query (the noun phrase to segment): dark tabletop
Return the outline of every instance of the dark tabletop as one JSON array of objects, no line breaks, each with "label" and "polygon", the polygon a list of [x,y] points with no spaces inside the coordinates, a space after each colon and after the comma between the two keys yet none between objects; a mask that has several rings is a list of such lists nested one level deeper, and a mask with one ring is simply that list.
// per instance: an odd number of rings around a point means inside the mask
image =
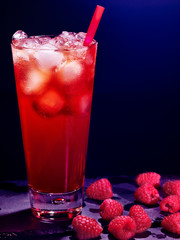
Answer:
[{"label": "dark tabletop", "polygon": [[[5,181],[0,183],[0,239],[35,239],[39,240],[43,239],[60,240],[75,239],[71,226],[71,222],[62,223],[64,222],[49,224],[51,223],[43,223],[31,215],[27,184],[27,181]],[[136,204],[133,194],[137,188],[134,178],[135,177],[122,176],[118,177],[108,177],[113,187],[113,199],[121,202],[124,207],[124,215],[128,215],[129,210],[132,205]],[[180,238],[180,236],[164,231],[160,225],[162,219],[169,214],[160,211],[159,204],[153,207],[149,207],[142,205],[152,220],[152,225],[150,229],[141,234],[136,234],[135,239],[173,239]],[[106,239],[115,240],[112,236],[108,234],[107,229],[108,227],[107,222],[102,220],[99,214],[99,207],[101,202],[89,199],[85,195],[84,200],[84,204],[82,214],[94,218],[103,226],[104,230],[99,239]],[[170,179],[180,179],[180,178],[173,176],[169,177],[163,177],[161,181],[161,186],[166,181]],[[97,179],[86,179],[85,188],[91,183]],[[161,199],[165,196],[160,188],[160,193]]]}]

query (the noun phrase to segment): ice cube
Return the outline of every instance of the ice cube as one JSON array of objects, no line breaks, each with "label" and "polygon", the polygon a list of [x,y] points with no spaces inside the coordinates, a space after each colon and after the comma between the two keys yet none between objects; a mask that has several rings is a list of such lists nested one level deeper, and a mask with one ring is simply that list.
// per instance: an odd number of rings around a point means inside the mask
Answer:
[{"label": "ice cube", "polygon": [[80,77],[83,71],[83,68],[80,62],[78,61],[71,61],[67,63],[66,63],[63,68],[62,71],[62,79],[63,77],[62,81],[64,82],[64,84],[72,85],[71,84],[76,82],[79,81],[79,77]]},{"label": "ice cube", "polygon": [[41,41],[37,38],[33,37],[35,38],[29,38],[25,40],[27,41],[24,41],[23,47],[26,48],[33,49],[37,49],[38,47],[38,50],[41,46]]},{"label": "ice cube", "polygon": [[13,44],[18,47],[22,48],[31,49],[36,49],[40,48],[41,44],[41,41],[37,38],[23,38],[25,39],[21,39],[17,40],[18,39],[13,40]]},{"label": "ice cube", "polygon": [[58,49],[62,48],[62,47],[64,43],[64,39],[58,36],[56,37],[55,37],[50,40],[49,39],[49,44],[53,45],[54,46]]},{"label": "ice cube", "polygon": [[[82,43],[83,41],[83,44],[86,36],[86,33],[82,32],[80,32],[77,34],[76,35],[77,40],[81,42]],[[81,43],[81,45],[82,45],[82,44]]]},{"label": "ice cube", "polygon": [[56,116],[60,111],[63,107],[65,103],[65,101],[64,97],[59,94],[58,92],[53,89],[47,91],[38,98],[35,101],[33,105],[35,109],[38,113],[39,114],[43,116],[48,117]]},{"label": "ice cube", "polygon": [[75,35],[77,35],[73,32],[62,31],[62,35],[61,33],[60,36],[63,36],[69,39],[75,39]]},{"label": "ice cube", "polygon": [[[56,49],[57,48],[50,44],[46,44],[42,46],[41,45],[42,49],[35,51],[34,56],[38,64],[41,69],[50,69],[55,68],[60,69],[62,65],[66,60],[62,52],[58,51],[53,50]],[[51,48],[52,50],[48,50]],[[47,47],[47,51],[46,49]]]},{"label": "ice cube", "polygon": [[56,80],[59,85],[60,88],[67,94],[78,95],[88,91],[92,86],[93,81],[89,81],[89,76],[87,76],[87,72],[84,67],[86,66],[80,61],[75,60],[73,61],[67,61],[61,69],[60,71],[57,71]]},{"label": "ice cube", "polygon": [[15,32],[12,37],[12,42],[15,46],[22,47],[23,47],[24,44],[28,38],[28,35],[24,32],[20,30],[19,30]]},{"label": "ice cube", "polygon": [[73,114],[79,115],[83,116],[81,115],[85,115],[89,113],[90,113],[91,108],[92,96],[92,92],[88,92],[88,93],[78,96],[72,97],[70,100],[70,107],[72,111]]},{"label": "ice cube", "polygon": [[76,60],[79,59],[80,61],[80,59],[84,60],[86,58],[87,52],[87,47],[82,47],[84,48],[80,48],[70,52],[69,57],[69,59],[75,60],[76,58]]},{"label": "ice cube", "polygon": [[33,69],[26,73],[26,75],[24,79],[21,83],[21,86],[24,93],[28,95],[35,94],[40,94],[44,91],[46,86],[50,80],[50,73],[47,71],[40,71],[36,69]]},{"label": "ice cube", "polygon": [[82,41],[83,43],[83,39],[82,35],[84,34],[80,33],[78,36],[77,34],[73,32],[69,32],[63,31],[57,38],[56,36],[57,43],[56,41],[56,45],[62,48],[62,47],[68,49],[78,49],[82,47],[83,46]]},{"label": "ice cube", "polygon": [[13,57],[13,61],[15,64],[19,62],[20,63],[22,61],[29,61],[30,52],[29,51],[25,51],[21,49],[12,48]]},{"label": "ice cube", "polygon": [[41,47],[39,48],[42,50],[57,50],[56,46],[52,44],[52,43],[48,41],[49,42],[46,42],[42,43]]},{"label": "ice cube", "polygon": [[19,30],[15,32],[12,37],[12,40],[18,40],[28,38],[28,35],[24,32],[21,30]]},{"label": "ice cube", "polygon": [[43,36],[45,37],[41,36],[43,37],[38,37],[38,39],[42,42],[40,43],[45,44],[51,40],[51,37],[49,37]]}]

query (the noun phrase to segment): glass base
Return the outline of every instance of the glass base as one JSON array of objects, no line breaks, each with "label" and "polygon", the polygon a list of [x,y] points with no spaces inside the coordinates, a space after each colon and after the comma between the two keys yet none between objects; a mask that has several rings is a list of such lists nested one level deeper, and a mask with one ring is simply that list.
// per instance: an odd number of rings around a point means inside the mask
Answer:
[{"label": "glass base", "polygon": [[42,221],[49,222],[54,221],[69,220],[81,213],[82,209],[83,199],[83,189],[81,188],[72,192],[64,193],[44,193],[37,191],[30,187],[29,188],[30,200],[32,213],[38,218]]}]

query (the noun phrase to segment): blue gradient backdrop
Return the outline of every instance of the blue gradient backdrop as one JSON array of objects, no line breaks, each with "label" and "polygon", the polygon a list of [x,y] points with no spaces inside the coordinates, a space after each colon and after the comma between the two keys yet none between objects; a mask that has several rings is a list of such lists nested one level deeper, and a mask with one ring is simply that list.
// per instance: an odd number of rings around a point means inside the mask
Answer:
[{"label": "blue gradient backdrop", "polygon": [[1,78],[0,99],[1,103],[0,134],[1,145],[0,150],[0,179],[25,178],[25,168],[20,128],[10,47],[11,37],[16,30],[21,29],[30,35],[43,34],[57,34],[64,30],[78,32],[87,30],[89,24],[96,5],[101,5],[106,8],[95,38],[99,41],[92,114],[86,176],[97,176],[125,174],[136,174],[142,171],[157,171],[161,173],[173,173],[180,174],[179,166],[180,152],[180,42],[180,0],[113,0],[97,1],[93,0],[79,1],[68,0],[58,1],[53,0],[25,1],[16,0],[4,3],[0,17],[1,36],[0,40],[1,48],[0,66],[1,70]]}]

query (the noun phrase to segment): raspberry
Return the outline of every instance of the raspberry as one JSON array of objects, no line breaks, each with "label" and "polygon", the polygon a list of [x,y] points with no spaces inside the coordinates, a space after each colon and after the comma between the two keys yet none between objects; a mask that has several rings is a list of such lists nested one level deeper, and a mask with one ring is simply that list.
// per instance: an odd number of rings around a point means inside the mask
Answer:
[{"label": "raspberry", "polygon": [[157,204],[160,199],[159,193],[156,188],[152,187],[154,186],[150,184],[145,184],[141,186],[140,186],[136,191],[134,194],[135,199],[139,202],[143,203],[147,205],[153,205]]},{"label": "raspberry", "polygon": [[163,228],[170,232],[180,234],[180,213],[175,213],[173,214],[172,214],[164,218],[161,223],[162,228]]},{"label": "raspberry", "polygon": [[152,184],[154,187],[159,188],[160,182],[160,178],[162,177],[158,174],[154,172],[148,172],[140,174],[139,174],[136,179],[137,186],[138,185],[140,186],[145,184],[148,183]]},{"label": "raspberry", "polygon": [[152,224],[151,220],[148,215],[140,205],[135,205],[133,206],[132,206],[129,212],[129,216],[135,221],[136,225],[136,233],[141,233],[145,231],[151,227],[151,222]]},{"label": "raspberry", "polygon": [[118,216],[110,222],[108,229],[111,234],[116,238],[120,240],[127,240],[131,238],[135,235],[136,229],[136,225],[134,221],[131,217],[127,216]]},{"label": "raspberry", "polygon": [[167,212],[174,213],[180,210],[180,196],[176,195],[169,195],[160,202],[160,206],[161,210]]},{"label": "raspberry", "polygon": [[105,199],[107,200],[104,200],[102,204],[100,206],[100,215],[103,219],[108,221],[113,219],[118,216],[122,215],[123,211],[123,206],[118,201],[110,199]]},{"label": "raspberry", "polygon": [[163,184],[163,190],[167,196],[170,195],[179,195],[180,197],[180,182],[179,180],[175,180],[173,181],[169,181]]},{"label": "raspberry", "polygon": [[86,196],[87,194],[88,198],[90,198],[98,200],[104,200],[112,197],[113,196],[112,187],[110,183],[107,178],[103,178],[101,179],[100,179],[93,183],[88,187],[86,191]]},{"label": "raspberry", "polygon": [[72,226],[74,230],[76,233],[76,237],[79,239],[89,239],[99,237],[102,232],[103,229],[102,228],[96,221],[95,219],[86,216],[80,215],[79,215],[75,217],[72,222]]}]

